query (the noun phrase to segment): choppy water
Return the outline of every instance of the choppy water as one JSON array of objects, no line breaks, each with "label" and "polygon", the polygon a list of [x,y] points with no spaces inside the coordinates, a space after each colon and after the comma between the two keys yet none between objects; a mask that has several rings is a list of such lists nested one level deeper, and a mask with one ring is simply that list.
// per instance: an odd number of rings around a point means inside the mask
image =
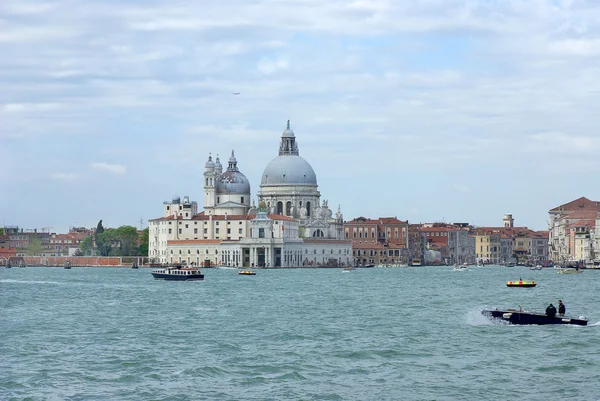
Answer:
[{"label": "choppy water", "polygon": [[[338,269],[259,270],[257,276],[239,276],[235,270],[206,269],[204,282],[166,282],[153,280],[148,269],[48,268],[0,269],[0,400],[466,400],[600,400],[600,297],[598,286],[600,271],[588,271],[579,275],[558,275],[555,270],[530,271],[524,268],[474,267],[463,273],[444,267],[358,269],[347,274]],[[512,326],[492,323],[479,314],[483,307],[517,307],[541,310],[549,303],[562,298],[570,315],[590,317],[591,326]],[[504,281],[520,278],[537,280],[538,287],[531,289],[507,288]]]}]

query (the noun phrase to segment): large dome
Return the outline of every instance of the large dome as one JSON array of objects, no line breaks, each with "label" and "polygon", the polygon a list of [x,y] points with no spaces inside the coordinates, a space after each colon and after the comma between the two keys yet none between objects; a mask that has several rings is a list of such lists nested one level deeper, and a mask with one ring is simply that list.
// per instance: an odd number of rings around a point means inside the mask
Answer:
[{"label": "large dome", "polygon": [[281,155],[271,161],[264,170],[261,181],[261,185],[317,185],[316,175],[310,164],[304,159],[297,155]]}]

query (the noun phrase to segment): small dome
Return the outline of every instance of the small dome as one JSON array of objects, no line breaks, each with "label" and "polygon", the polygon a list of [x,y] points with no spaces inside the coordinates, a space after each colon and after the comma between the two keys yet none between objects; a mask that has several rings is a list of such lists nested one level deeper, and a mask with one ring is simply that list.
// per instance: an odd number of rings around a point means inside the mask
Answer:
[{"label": "small dome", "polygon": [[261,185],[317,185],[317,180],[315,172],[309,163],[301,157],[296,155],[281,155],[271,161],[264,170],[261,181]]},{"label": "small dome", "polygon": [[220,178],[217,182],[216,189],[216,194],[246,194],[250,195],[250,185],[248,180],[242,172],[236,171],[227,170],[222,174]]},{"label": "small dome", "polygon": [[209,158],[205,165],[205,168],[210,169],[214,169],[215,165],[215,164],[212,159],[212,157],[213,156],[209,155]]},{"label": "small dome", "polygon": [[215,168],[217,169],[221,169],[222,171],[222,164],[220,162],[218,155],[217,156],[215,162]]},{"label": "small dome", "polygon": [[287,123],[287,127],[282,134],[282,137],[295,137],[295,135],[293,131],[291,130],[290,125],[290,120],[288,120]]}]

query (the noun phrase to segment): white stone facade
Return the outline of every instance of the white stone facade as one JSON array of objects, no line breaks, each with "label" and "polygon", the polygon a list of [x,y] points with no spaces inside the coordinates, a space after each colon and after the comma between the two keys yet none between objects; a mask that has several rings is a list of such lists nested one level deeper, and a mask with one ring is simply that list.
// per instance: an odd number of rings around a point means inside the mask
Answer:
[{"label": "white stone facade", "polygon": [[224,265],[240,267],[294,267],[350,265],[352,258],[351,241],[343,239],[343,216],[339,208],[334,217],[325,200],[322,205],[314,171],[304,159],[299,158],[295,137],[289,126],[283,133],[280,148],[280,156],[269,164],[265,170],[259,193],[261,209],[251,206],[250,183],[240,171],[233,150],[224,173],[218,155],[215,161],[209,156],[203,176],[204,200],[204,211],[198,213],[198,204],[185,197],[182,202],[178,197],[163,204],[163,216],[149,221],[149,257],[156,262],[166,264],[182,263],[197,265]]}]

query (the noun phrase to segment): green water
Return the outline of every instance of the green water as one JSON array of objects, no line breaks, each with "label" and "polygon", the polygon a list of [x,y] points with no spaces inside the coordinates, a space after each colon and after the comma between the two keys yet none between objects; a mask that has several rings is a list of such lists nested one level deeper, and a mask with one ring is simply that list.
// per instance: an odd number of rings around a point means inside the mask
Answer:
[{"label": "green water", "polygon": [[[554,269],[531,271],[521,267],[472,267],[468,272],[456,272],[447,267],[358,269],[344,274],[341,269],[302,269],[258,270],[257,276],[239,276],[234,269],[204,269],[205,282],[169,282],[153,280],[148,269],[54,268],[17,268],[0,270],[0,400],[482,400],[591,400],[600,398],[600,296],[598,292],[599,270],[577,275],[558,275]],[[540,310],[562,298],[570,315],[590,317],[590,326],[513,326],[493,323],[480,315],[483,307],[518,307]],[[506,288],[505,281],[521,278],[538,282],[536,289]]]}]

